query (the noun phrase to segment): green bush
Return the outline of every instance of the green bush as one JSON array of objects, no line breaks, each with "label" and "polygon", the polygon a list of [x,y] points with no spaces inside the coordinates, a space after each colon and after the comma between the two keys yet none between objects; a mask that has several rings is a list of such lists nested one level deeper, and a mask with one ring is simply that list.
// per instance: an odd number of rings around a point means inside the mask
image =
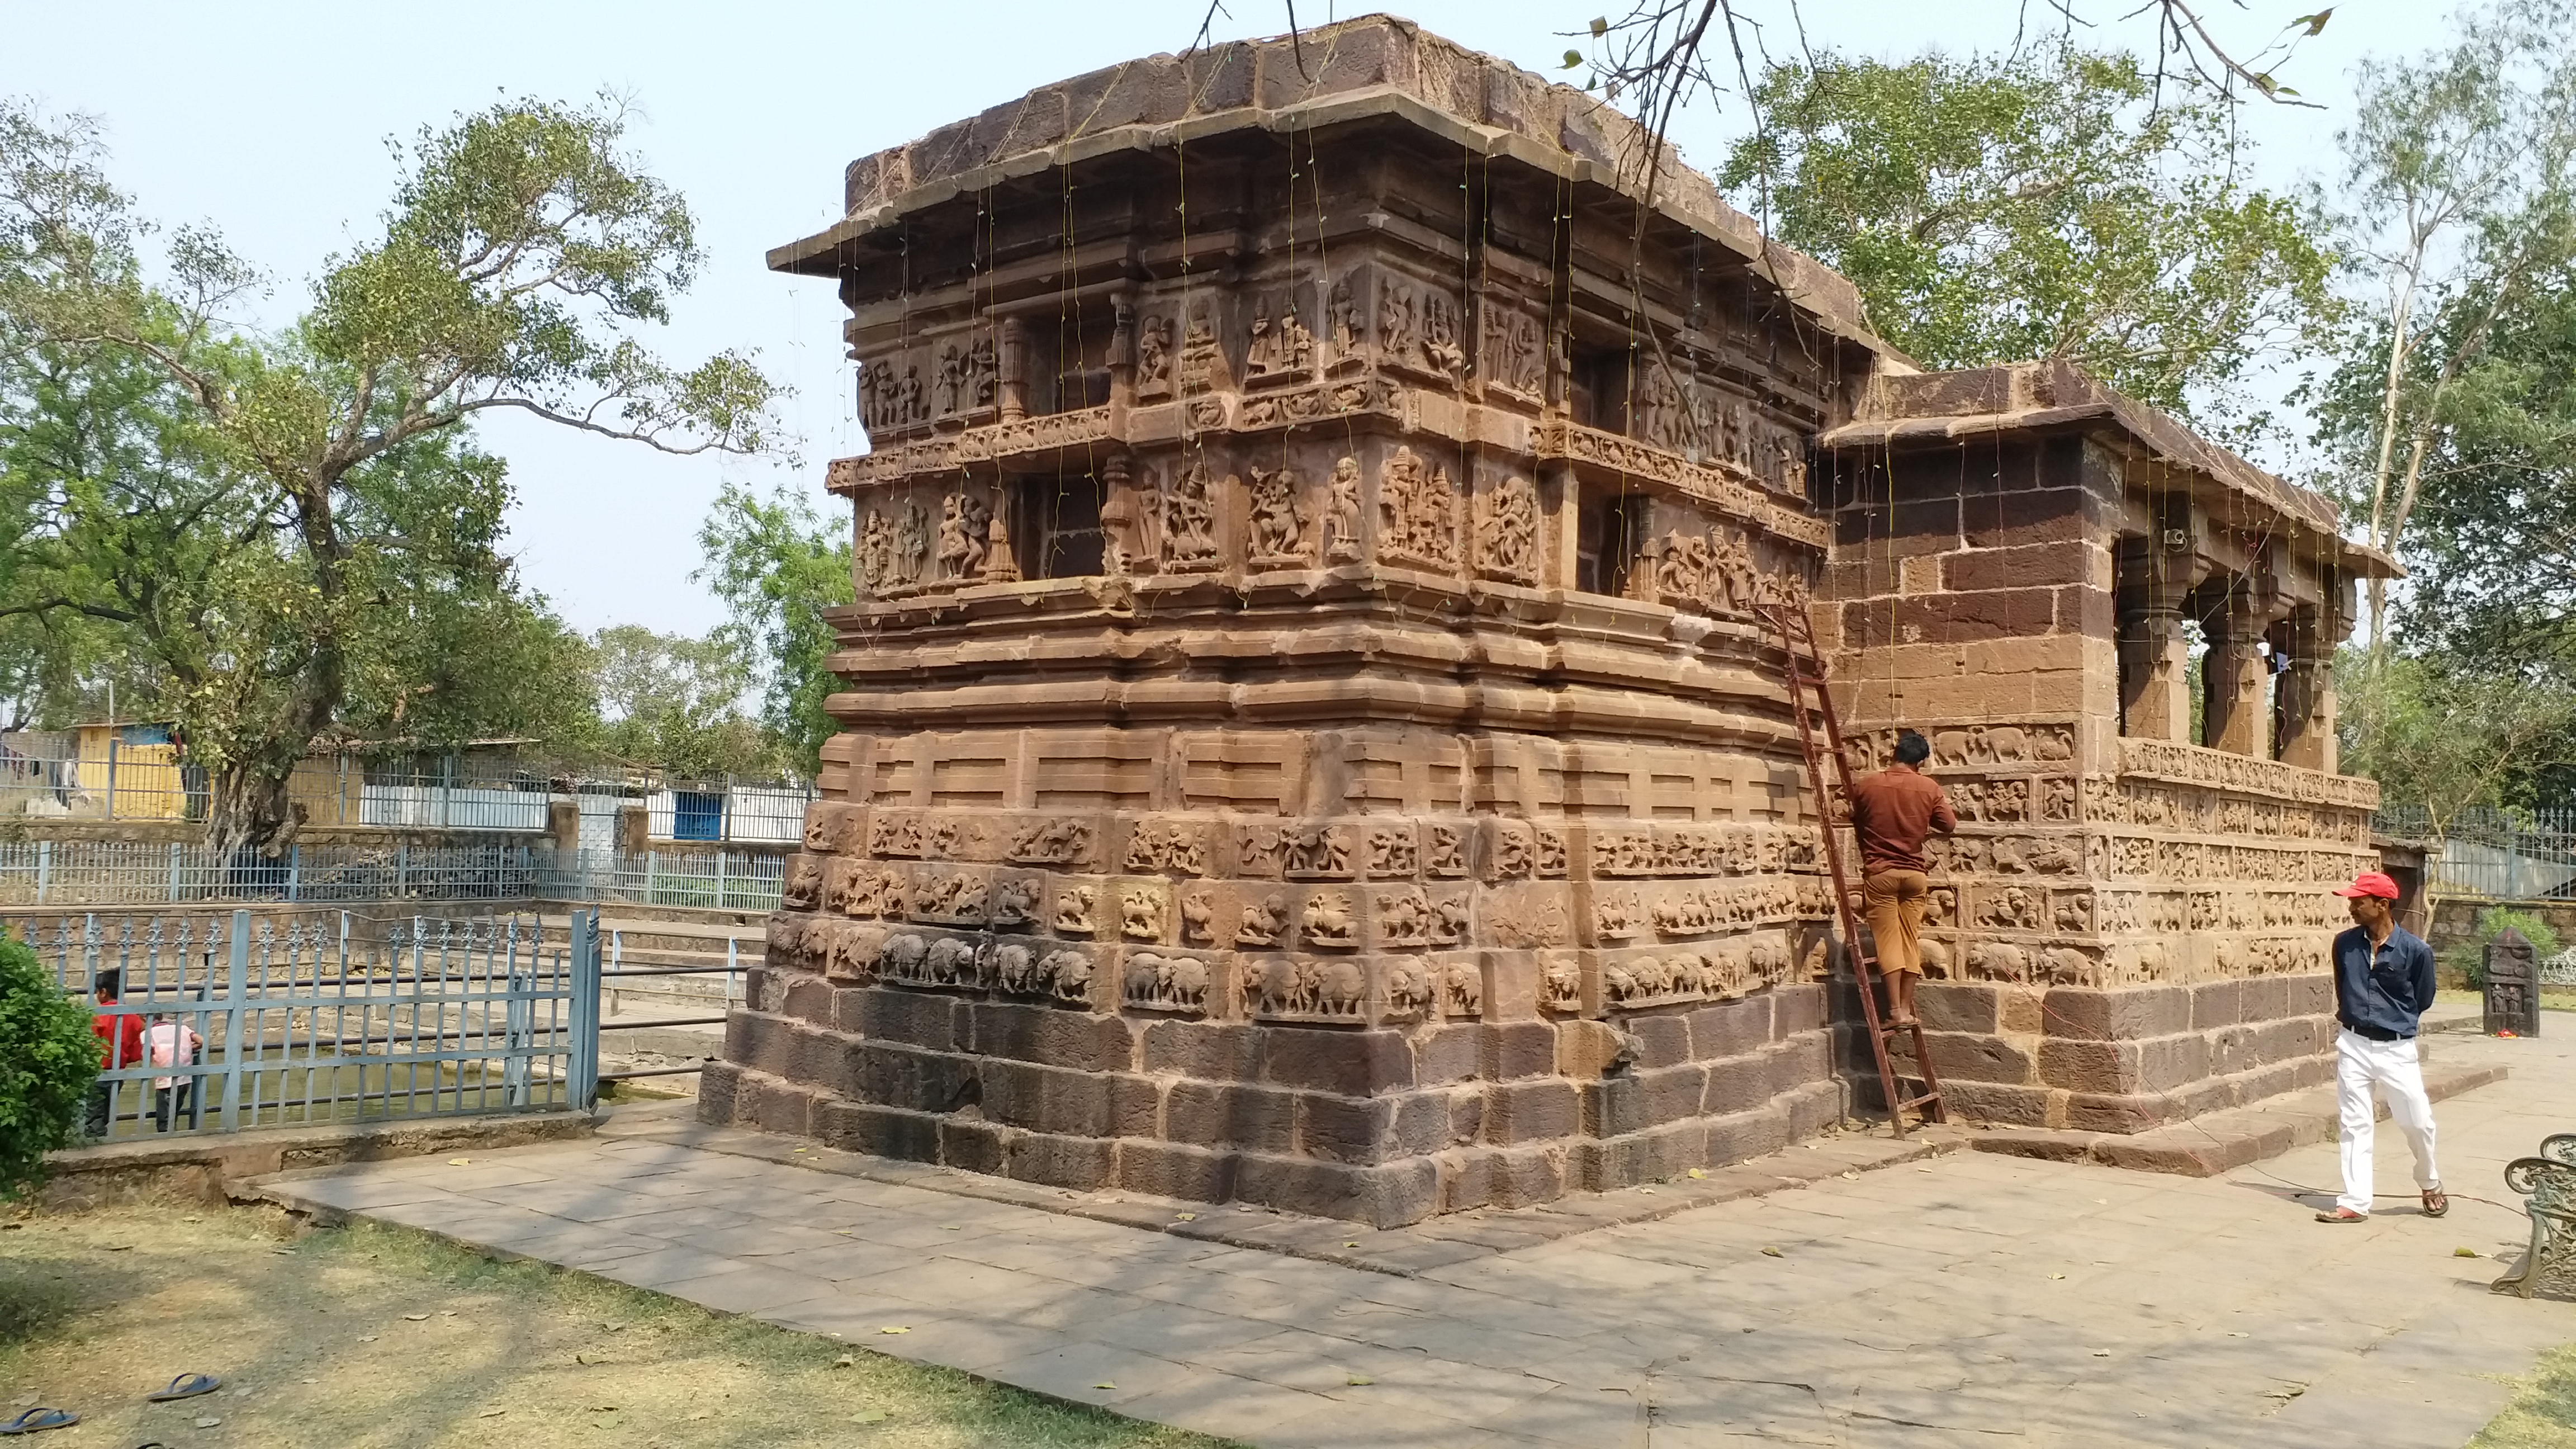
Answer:
[{"label": "green bush", "polygon": [[2472,989],[2483,989],[2486,948],[2507,928],[2517,930],[2534,949],[2539,959],[2544,961],[2558,954],[2562,948],[2557,932],[2543,919],[2533,914],[2504,907],[2490,907],[2481,913],[2471,938],[2452,947],[2446,961]]},{"label": "green bush", "polygon": [[83,1101],[102,1067],[103,1045],[92,1032],[87,1009],[56,987],[29,946],[0,935],[0,1201],[14,1199],[32,1190],[41,1180],[45,1153],[76,1141]]}]

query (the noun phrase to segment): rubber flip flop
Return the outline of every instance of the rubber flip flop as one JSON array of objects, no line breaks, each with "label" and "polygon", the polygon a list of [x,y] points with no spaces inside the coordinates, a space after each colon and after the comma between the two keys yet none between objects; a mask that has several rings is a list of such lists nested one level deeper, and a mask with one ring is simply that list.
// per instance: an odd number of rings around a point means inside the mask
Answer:
[{"label": "rubber flip flop", "polygon": [[67,1427],[80,1422],[80,1415],[71,1411],[42,1407],[28,1409],[15,1419],[0,1425],[0,1436],[17,1436],[55,1428]]},{"label": "rubber flip flop", "polygon": [[180,1400],[214,1392],[222,1386],[221,1378],[206,1374],[178,1375],[165,1389],[146,1395],[147,1401],[160,1402]]},{"label": "rubber flip flop", "polygon": [[2450,1206],[2447,1194],[2438,1188],[2423,1190],[2422,1195],[2423,1215],[2432,1218],[2439,1218],[2446,1214]]},{"label": "rubber flip flop", "polygon": [[2368,1221],[2367,1215],[2353,1212],[2348,1209],[2338,1208],[2331,1211],[2321,1211],[2315,1214],[2315,1219],[2321,1223],[2347,1224],[2362,1223]]}]

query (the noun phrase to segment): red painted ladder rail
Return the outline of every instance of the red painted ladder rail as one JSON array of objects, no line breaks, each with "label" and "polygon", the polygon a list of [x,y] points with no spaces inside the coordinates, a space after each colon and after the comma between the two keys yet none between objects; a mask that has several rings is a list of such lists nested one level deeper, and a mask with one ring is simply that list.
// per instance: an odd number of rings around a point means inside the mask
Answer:
[{"label": "red painted ladder rail", "polygon": [[[1908,1132],[1907,1111],[1917,1111],[1926,1122],[1947,1122],[1942,1092],[1919,1020],[1903,1027],[1884,1024],[1876,997],[1881,988],[1873,939],[1866,949],[1853,881],[1844,856],[1839,826],[1851,818],[1851,786],[1856,778],[1805,607],[1792,603],[1772,603],[1761,610],[1784,646],[1791,712],[1797,724],[1810,784],[1819,803],[1823,844],[1843,939],[1853,965],[1857,990],[1879,1080],[1896,1135]],[[1909,1096],[1889,1052],[1890,1039],[1910,1032],[1914,1063],[1924,1085],[1921,1093]]]}]

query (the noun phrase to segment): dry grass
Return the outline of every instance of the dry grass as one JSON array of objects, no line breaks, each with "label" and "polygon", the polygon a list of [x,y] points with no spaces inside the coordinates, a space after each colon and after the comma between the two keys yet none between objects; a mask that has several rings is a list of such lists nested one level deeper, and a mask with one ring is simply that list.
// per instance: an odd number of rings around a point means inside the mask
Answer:
[{"label": "dry grass", "polygon": [[2544,1353],[2530,1376],[2521,1381],[2518,1397],[2471,1441],[2466,1449],[2576,1449],[2576,1345],[2569,1345]]},{"label": "dry grass", "polygon": [[[371,1225],[298,1234],[281,1212],[190,1206],[33,1215],[0,1230],[0,1398],[76,1409],[85,1423],[29,1442],[60,1446],[326,1446],[883,1446],[887,1449],[1042,1446],[1046,1449],[1219,1449],[1220,1442],[707,1311],[678,1300],[528,1263],[501,1263],[410,1231]],[[183,1372],[214,1372],[226,1381],[219,1395],[158,1406],[141,1398]]]}]

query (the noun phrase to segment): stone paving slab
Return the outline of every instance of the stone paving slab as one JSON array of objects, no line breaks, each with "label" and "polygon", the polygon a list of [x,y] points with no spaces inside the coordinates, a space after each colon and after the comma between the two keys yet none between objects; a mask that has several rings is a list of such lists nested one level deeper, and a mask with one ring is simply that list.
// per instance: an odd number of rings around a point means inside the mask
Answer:
[{"label": "stone paving slab", "polygon": [[2490,1295],[2486,1281],[2519,1259],[2524,1222],[2497,1184],[2502,1163],[2576,1117],[2576,1043],[2475,1039],[2446,1044],[2445,1055],[2516,1076],[2447,1101],[2439,1112],[2454,1214],[2434,1223],[2412,1209],[2402,1146],[2383,1145],[2384,1212],[2359,1228],[2314,1224],[2336,1173],[2330,1142],[2202,1179],[1970,1152],[1934,1152],[1861,1170],[1863,1146],[1847,1140],[1792,1152],[1831,1169],[1773,1172],[1774,1190],[1703,1203],[1666,1189],[1630,1195],[1646,1213],[1568,1205],[1564,1235],[1397,1273],[1375,1234],[1368,1266],[1324,1261],[1292,1231],[1258,1248],[1179,1231],[1161,1204],[1123,1202],[1144,1224],[954,1190],[907,1164],[864,1177],[811,1169],[790,1145],[621,1127],[591,1141],[269,1178],[263,1190],[302,1211],[374,1218],[580,1269],[867,1348],[1274,1449],[1332,1445],[1478,1449],[1663,1449],[1763,1443],[1894,1446],[2458,1446],[2493,1414],[2541,1348],[2576,1338],[2576,1306]]}]

